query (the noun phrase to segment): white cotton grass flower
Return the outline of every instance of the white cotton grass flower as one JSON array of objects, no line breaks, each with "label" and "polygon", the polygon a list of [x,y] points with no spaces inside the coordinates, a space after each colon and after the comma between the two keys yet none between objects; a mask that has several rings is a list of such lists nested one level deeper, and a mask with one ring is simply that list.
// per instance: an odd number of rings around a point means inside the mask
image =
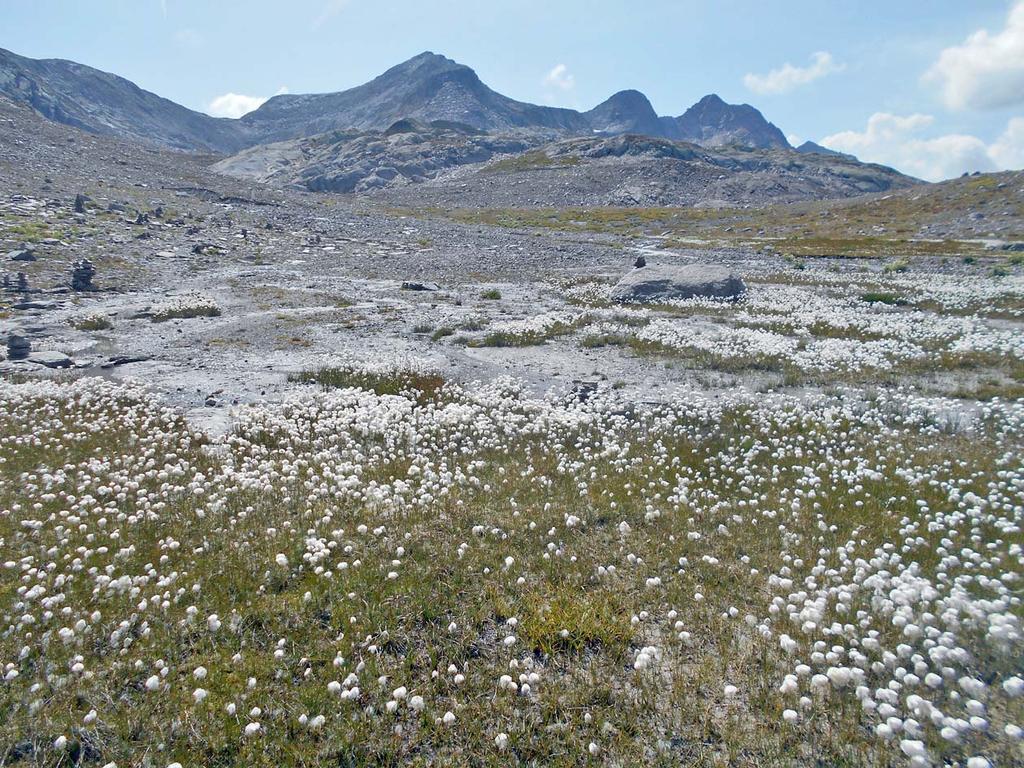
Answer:
[{"label": "white cotton grass flower", "polygon": [[508,747],[509,741],[508,733],[501,732],[495,737],[494,742],[496,746],[499,750],[504,750]]}]

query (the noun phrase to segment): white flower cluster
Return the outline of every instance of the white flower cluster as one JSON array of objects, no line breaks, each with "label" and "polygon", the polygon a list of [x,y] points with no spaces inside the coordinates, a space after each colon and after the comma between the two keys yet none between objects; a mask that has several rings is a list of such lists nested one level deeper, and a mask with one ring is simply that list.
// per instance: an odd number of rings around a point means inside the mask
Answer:
[{"label": "white flower cluster", "polygon": [[[227,435],[200,435],[139,385],[84,380],[0,384],[0,674],[8,727],[64,754],[76,742],[115,744],[117,754],[168,754],[199,764],[214,748],[318,755],[326,744],[362,742],[380,750],[413,748],[454,756],[468,737],[479,750],[577,750],[581,760],[642,754],[698,699],[699,716],[743,719],[782,718],[756,732],[761,739],[783,730],[823,744],[851,738],[886,762],[1008,764],[1019,755],[1023,710],[1021,584],[1024,577],[1024,402],[991,401],[959,421],[943,421],[954,403],[885,390],[873,398],[689,397],[642,408],[604,390],[582,403],[530,398],[510,379],[461,389],[429,405],[352,387],[321,393],[304,387],[283,403],[243,407]],[[555,730],[533,728],[568,692],[588,703]],[[774,349],[771,332],[741,328],[731,342],[750,350]],[[771,704],[750,712],[752,689]],[[721,680],[693,684],[694,669]]]},{"label": "white flower cluster", "polygon": [[154,305],[151,309],[152,317],[156,320],[205,316],[218,316],[221,311],[219,305],[211,298],[198,294],[188,294],[190,295],[177,296]]}]

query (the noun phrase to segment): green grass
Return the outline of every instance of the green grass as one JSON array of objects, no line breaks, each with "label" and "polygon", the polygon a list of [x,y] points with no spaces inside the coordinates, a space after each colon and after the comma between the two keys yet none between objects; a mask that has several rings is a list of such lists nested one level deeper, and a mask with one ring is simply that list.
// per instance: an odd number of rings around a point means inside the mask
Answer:
[{"label": "green grass", "polygon": [[381,395],[411,395],[422,401],[437,399],[446,385],[444,378],[438,373],[409,370],[399,370],[377,373],[342,367],[327,367],[288,375],[288,381],[318,385],[325,390],[344,388],[359,388]]},{"label": "green grass", "polygon": [[499,289],[489,289],[484,291],[480,295],[481,299],[488,300],[499,300],[503,297]]},{"label": "green grass", "polygon": [[500,160],[492,163],[485,167],[484,173],[513,173],[537,170],[572,167],[579,164],[582,160],[578,156],[570,155],[558,158],[552,158],[542,150],[534,150]]}]

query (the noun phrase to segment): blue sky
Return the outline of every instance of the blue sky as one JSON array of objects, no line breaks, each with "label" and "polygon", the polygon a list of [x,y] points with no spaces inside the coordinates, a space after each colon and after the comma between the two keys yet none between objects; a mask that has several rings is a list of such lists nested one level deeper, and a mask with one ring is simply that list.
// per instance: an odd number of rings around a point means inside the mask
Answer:
[{"label": "blue sky", "polygon": [[67,58],[122,75],[149,90],[198,110],[233,114],[285,88],[293,93],[339,90],[362,83],[395,64],[428,49],[472,66],[488,86],[519,100],[588,109],[622,88],[636,88],[646,93],[659,113],[678,115],[705,93],[716,92],[728,101],[753,103],[791,137],[808,138],[929,178],[1024,165],[1024,0],[862,0],[858,3],[791,0],[508,0],[291,0],[285,3],[266,0],[98,0],[75,2],[0,0],[0,46],[28,56]]}]

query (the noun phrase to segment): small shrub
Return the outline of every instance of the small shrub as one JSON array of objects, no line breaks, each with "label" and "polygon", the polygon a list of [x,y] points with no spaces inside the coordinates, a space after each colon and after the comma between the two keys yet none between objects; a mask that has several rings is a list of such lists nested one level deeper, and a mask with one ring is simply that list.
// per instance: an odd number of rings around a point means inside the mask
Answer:
[{"label": "small shrub", "polygon": [[487,300],[500,300],[502,296],[501,292],[497,289],[489,289],[481,293],[481,298]]},{"label": "small shrub", "polygon": [[72,321],[72,326],[78,330],[83,331],[99,331],[112,329],[113,323],[105,315],[94,314]]},{"label": "small shrub", "polygon": [[896,306],[905,306],[908,302],[897,294],[881,292],[866,292],[860,296],[860,300],[869,303],[879,303]]},{"label": "small shrub", "polygon": [[374,392],[379,395],[390,395],[409,396],[420,402],[437,400],[445,384],[445,380],[439,373],[432,371],[408,369],[395,369],[383,371],[376,371],[345,367],[328,367],[288,375],[288,381],[318,384],[325,390],[344,388],[356,388]]},{"label": "small shrub", "polygon": [[420,334],[424,334],[432,332],[434,329],[433,325],[429,324],[416,324],[413,328],[413,333]]},{"label": "small shrub", "polygon": [[221,311],[215,302],[210,299],[199,296],[186,296],[155,306],[151,316],[151,322],[163,322],[173,319],[186,319],[200,317],[216,317],[221,315]]},{"label": "small shrub", "polygon": [[431,336],[432,341],[439,341],[444,338],[452,335],[456,332],[453,328],[445,326],[435,330]]}]

